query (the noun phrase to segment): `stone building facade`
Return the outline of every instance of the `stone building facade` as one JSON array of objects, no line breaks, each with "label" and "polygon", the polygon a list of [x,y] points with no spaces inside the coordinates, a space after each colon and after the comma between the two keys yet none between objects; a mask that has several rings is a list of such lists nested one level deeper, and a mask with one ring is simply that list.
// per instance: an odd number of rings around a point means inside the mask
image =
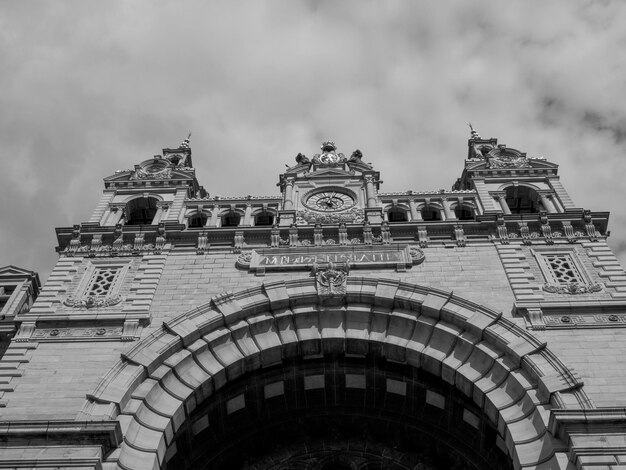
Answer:
[{"label": "stone building facade", "polygon": [[626,275],[606,243],[608,215],[575,205],[560,182],[556,164],[529,156],[472,132],[462,173],[451,190],[382,192],[379,172],[357,150],[347,157],[328,141],[312,158],[301,154],[279,178],[280,194],[273,196],[213,197],[197,182],[189,141],[104,180],[104,191],[89,221],[57,229],[59,260],[41,291],[35,274],[12,267],[0,269],[3,356],[0,361],[0,468],[161,469],[576,469],[626,469]]}]

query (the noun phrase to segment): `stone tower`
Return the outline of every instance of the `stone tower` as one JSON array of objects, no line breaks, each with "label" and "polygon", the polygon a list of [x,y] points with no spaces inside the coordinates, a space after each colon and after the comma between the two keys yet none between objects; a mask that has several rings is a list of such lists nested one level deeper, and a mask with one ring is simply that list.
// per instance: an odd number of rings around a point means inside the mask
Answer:
[{"label": "stone tower", "polygon": [[473,128],[462,173],[451,190],[381,192],[380,174],[355,151],[346,156],[329,140],[311,158],[298,153],[295,164],[279,176],[280,195],[212,197],[197,181],[188,142],[104,179],[103,194],[89,221],[57,229],[59,260],[36,301],[38,282],[33,274],[10,267],[0,270],[1,333],[7,346],[0,362],[0,468],[173,469],[595,469],[626,469],[626,275],[606,243],[608,214],[576,207],[559,180],[558,165],[480,137]]}]

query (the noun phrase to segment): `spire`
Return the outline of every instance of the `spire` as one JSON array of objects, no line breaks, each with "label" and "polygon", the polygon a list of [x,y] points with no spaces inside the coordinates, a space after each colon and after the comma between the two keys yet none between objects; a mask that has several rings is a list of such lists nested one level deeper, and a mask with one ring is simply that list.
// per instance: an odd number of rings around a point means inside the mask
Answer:
[{"label": "spire", "polygon": [[481,137],[478,133],[473,127],[470,121],[468,124],[471,131],[471,135],[470,139],[481,139]]},{"label": "spire", "polygon": [[179,148],[182,149],[189,149],[190,147],[190,141],[191,133],[190,131],[186,139],[180,144]]}]

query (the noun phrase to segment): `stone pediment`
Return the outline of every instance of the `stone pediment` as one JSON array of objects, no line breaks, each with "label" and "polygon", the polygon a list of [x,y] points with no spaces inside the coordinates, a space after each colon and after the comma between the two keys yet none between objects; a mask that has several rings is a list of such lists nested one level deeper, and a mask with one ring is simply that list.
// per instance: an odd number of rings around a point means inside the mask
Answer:
[{"label": "stone pediment", "polygon": [[469,171],[475,171],[501,169],[515,170],[524,169],[549,170],[556,170],[559,166],[544,159],[533,158],[529,158],[524,154],[519,152],[513,153],[512,152],[506,153],[500,151],[500,149],[494,149],[486,155],[485,159],[472,159],[466,161],[466,169]]},{"label": "stone pediment", "polygon": [[192,168],[182,169],[165,167],[163,169],[153,173],[142,170],[141,168],[133,170],[123,170],[117,171],[114,175],[104,178],[105,183],[113,184],[132,181],[143,180],[171,180],[190,179],[194,177],[194,171]]},{"label": "stone pediment", "polygon": [[0,278],[13,277],[29,277],[36,273],[34,272],[10,265],[0,268]]}]

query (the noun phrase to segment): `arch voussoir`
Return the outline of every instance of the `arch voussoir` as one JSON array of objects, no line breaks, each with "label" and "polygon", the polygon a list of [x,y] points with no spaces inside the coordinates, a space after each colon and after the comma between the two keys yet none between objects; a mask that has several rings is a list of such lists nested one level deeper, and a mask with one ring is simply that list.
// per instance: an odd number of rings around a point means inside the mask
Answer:
[{"label": "arch voussoir", "polygon": [[[90,396],[92,400],[116,403],[128,424],[119,460],[121,468],[159,468],[173,435],[193,410],[222,387],[246,373],[296,358],[318,357],[320,353],[373,355],[422,369],[459,390],[479,407],[501,436],[501,444],[514,459],[517,468],[530,467],[550,459],[555,454],[552,438],[546,430],[546,415],[555,394],[580,388],[581,382],[551,355],[544,344],[498,313],[442,291],[390,280],[348,277],[345,296],[333,303],[320,302],[313,278],[265,283],[260,287],[233,294],[224,294],[172,321],[130,350]],[[211,423],[198,421],[191,424],[198,433]],[[145,460],[141,465],[134,466],[139,457]]]}]

